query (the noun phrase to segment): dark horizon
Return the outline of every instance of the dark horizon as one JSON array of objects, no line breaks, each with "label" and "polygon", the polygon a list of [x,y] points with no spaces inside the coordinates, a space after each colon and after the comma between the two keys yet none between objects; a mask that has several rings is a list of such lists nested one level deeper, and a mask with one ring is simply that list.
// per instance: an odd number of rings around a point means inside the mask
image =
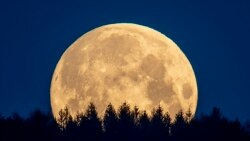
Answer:
[{"label": "dark horizon", "polygon": [[90,103],[85,113],[79,113],[76,118],[73,119],[67,107],[61,110],[60,110],[58,119],[54,119],[51,115],[45,114],[38,110],[33,112],[27,119],[23,119],[17,115],[14,115],[10,118],[2,118],[0,115],[0,135],[1,139],[10,141],[13,140],[42,140],[40,141],[49,140],[58,140],[71,141],[83,139],[85,140],[102,141],[122,140],[123,141],[153,141],[151,140],[160,141],[167,140],[171,141],[188,140],[219,140],[223,139],[247,141],[250,139],[250,120],[248,123],[242,124],[237,120],[229,120],[223,116],[218,108],[213,108],[209,115],[204,115],[198,118],[192,118],[193,116],[190,111],[177,113],[173,120],[168,113],[164,113],[162,108],[160,106],[153,110],[150,116],[146,113],[135,107],[130,107],[127,103],[123,103],[116,111],[111,103],[107,107],[104,116],[101,118],[99,117],[94,104]]},{"label": "dark horizon", "polygon": [[[50,110],[44,110],[37,108],[35,108],[35,109],[31,111],[26,115],[24,116],[19,113],[14,111],[12,114],[8,115],[7,116],[2,114],[0,110],[0,118],[9,119],[7,118],[12,118],[16,116],[17,116],[23,119],[24,120],[25,120],[29,119],[32,114],[38,111],[48,116],[55,118],[52,111],[52,107]],[[247,120],[242,121],[237,117],[233,118],[227,117],[221,109],[222,108],[214,106],[208,111],[203,113],[199,113],[195,112],[194,116],[192,112],[192,114],[194,119],[196,118],[198,119],[202,117],[203,116],[207,116],[212,113],[213,109],[218,109],[220,112],[221,117],[226,119],[230,121],[234,121],[237,120],[242,124],[247,124],[245,123],[250,122],[250,118],[246,119]],[[159,107],[157,106],[152,109],[150,113],[151,113],[156,109]],[[103,115],[99,115],[98,113],[98,117],[101,118],[103,117]],[[143,111],[139,109],[141,113],[145,112]],[[131,109],[135,107],[130,107]],[[149,113],[145,111],[148,115]],[[122,103],[124,104],[125,103],[127,102]],[[120,105],[121,107],[122,105],[122,104]],[[166,114],[168,112],[167,110]],[[130,106],[129,103],[128,105]],[[62,108],[61,110],[63,110]],[[84,114],[83,112],[82,114]]]}]

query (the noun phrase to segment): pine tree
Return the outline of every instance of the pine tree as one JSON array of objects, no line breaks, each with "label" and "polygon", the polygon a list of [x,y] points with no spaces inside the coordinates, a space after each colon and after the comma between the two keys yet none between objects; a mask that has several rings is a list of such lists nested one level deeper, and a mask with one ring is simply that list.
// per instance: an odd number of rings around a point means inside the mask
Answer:
[{"label": "pine tree", "polygon": [[131,111],[131,115],[133,119],[134,124],[137,125],[138,124],[139,116],[140,112],[138,107],[136,106],[134,106],[134,108],[132,112]]},{"label": "pine tree", "polygon": [[107,106],[104,116],[103,121],[104,130],[105,132],[105,136],[106,140],[116,140],[117,134],[117,130],[118,118],[115,110],[111,103]]},{"label": "pine tree", "polygon": [[162,140],[164,138],[168,135],[168,129],[167,131],[164,123],[164,121],[163,110],[161,106],[160,105],[156,108],[158,109],[153,109],[152,113],[151,126],[151,131],[152,135],[155,139],[156,140]]},{"label": "pine tree", "polygon": [[145,140],[143,141],[150,140],[149,138],[150,136],[149,137],[150,130],[149,132],[150,126],[150,120],[148,114],[147,115],[146,111],[143,111],[139,116],[138,124],[139,130],[139,134],[140,140]]},{"label": "pine tree", "polygon": [[148,115],[146,111],[143,111],[141,115],[140,113],[139,120],[139,127],[142,128],[148,128],[150,124],[150,120]]},{"label": "pine tree", "polygon": [[82,119],[83,121],[84,115],[85,114],[78,112],[80,111],[77,111],[76,116],[76,117],[75,121],[78,126],[80,126]]},{"label": "pine tree", "polygon": [[184,115],[182,110],[180,111],[176,114],[176,115],[174,123],[172,129],[173,137],[178,140],[185,139],[186,127],[186,123]]},{"label": "pine tree", "polygon": [[190,108],[189,108],[187,112],[185,114],[185,121],[186,123],[190,123],[193,117],[193,115]]},{"label": "pine tree", "polygon": [[131,136],[133,136],[133,139],[131,140],[140,140],[139,135],[139,129],[140,131],[139,126],[139,120],[140,112],[138,107],[136,106],[133,107],[135,108],[131,111],[132,125],[131,132],[132,132]]},{"label": "pine tree", "polygon": [[102,123],[99,117],[98,116],[96,109],[93,103],[90,103],[87,110],[86,111],[85,115],[86,117],[86,121],[85,128],[88,130],[85,130],[87,139],[90,140],[91,140],[95,141],[100,140],[100,139],[102,135]]},{"label": "pine tree", "polygon": [[171,137],[172,132],[171,134],[172,123],[171,122],[172,120],[168,112],[164,114],[163,118],[163,122],[164,122],[167,133],[168,138],[170,135]]},{"label": "pine tree", "polygon": [[118,111],[118,135],[120,138],[120,140],[132,140],[129,138],[132,138],[131,134],[132,132],[131,130],[133,126],[133,117],[131,115],[130,107],[125,101],[120,107]]},{"label": "pine tree", "polygon": [[62,130],[66,129],[69,122],[73,120],[71,115],[70,114],[68,107],[66,106],[65,108],[60,110],[59,112],[59,116],[57,120],[57,122],[61,130]]}]

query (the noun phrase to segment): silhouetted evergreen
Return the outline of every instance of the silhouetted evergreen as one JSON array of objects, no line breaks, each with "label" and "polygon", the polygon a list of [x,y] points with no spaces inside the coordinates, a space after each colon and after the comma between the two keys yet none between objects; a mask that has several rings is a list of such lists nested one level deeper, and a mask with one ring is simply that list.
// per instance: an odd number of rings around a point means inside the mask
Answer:
[{"label": "silhouetted evergreen", "polygon": [[150,131],[150,139],[153,140],[158,141],[165,140],[167,140],[165,139],[169,137],[169,128],[168,130],[169,125],[167,125],[164,121],[164,115],[163,110],[161,106],[158,106],[156,110],[155,108],[152,112],[152,115]]},{"label": "silhouetted evergreen", "polygon": [[140,115],[139,117],[138,124],[139,131],[138,136],[141,140],[144,140],[149,141],[150,139],[150,120],[148,114],[147,115],[146,111],[143,111]]},{"label": "silhouetted evergreen", "polygon": [[174,140],[183,140],[187,138],[187,127],[189,123],[187,122],[186,122],[183,111],[179,111],[176,115],[175,120],[172,127],[172,135]]},{"label": "silhouetted evergreen", "polygon": [[104,136],[105,140],[113,141],[118,140],[117,132],[118,130],[118,118],[115,110],[111,103],[107,106],[107,108],[104,115],[103,122],[104,132]]},{"label": "silhouetted evergreen", "polygon": [[181,111],[177,113],[175,119],[171,119],[169,113],[163,113],[163,109],[159,106],[154,109],[150,116],[144,111],[140,111],[137,106],[131,110],[129,105],[125,102],[119,108],[117,112],[110,103],[107,107],[102,121],[100,118],[93,103],[90,103],[85,113],[80,113],[78,112],[76,117],[71,116],[68,108],[66,107],[58,112],[59,116],[56,120],[49,114],[45,114],[38,110],[32,112],[28,118],[26,119],[21,118],[18,114],[13,114],[13,116],[5,118],[0,115],[0,141],[15,141],[19,140],[30,141],[53,141],[57,140],[62,141],[77,141],[81,140],[90,141],[110,141],[114,140],[125,141],[173,141],[187,140],[194,141],[217,141],[221,140],[250,141],[250,123],[249,121],[242,125],[237,119],[233,120],[229,120],[223,116],[218,108],[214,108],[209,115],[203,115],[193,118],[193,115],[190,110],[185,113]]},{"label": "silhouetted evergreen", "polygon": [[119,140],[124,141],[126,141],[133,140],[133,136],[130,136],[133,134],[133,130],[134,126],[133,117],[131,115],[130,107],[126,102],[122,104],[118,110],[118,128],[117,132],[119,137]]},{"label": "silhouetted evergreen", "polygon": [[62,130],[67,129],[67,125],[68,126],[70,122],[72,122],[73,119],[72,118],[71,113],[70,115],[69,110],[67,106],[65,108],[60,110],[59,113],[59,118],[57,120],[58,124],[61,129]]},{"label": "silhouetted evergreen", "polygon": [[85,125],[87,130],[85,130],[86,134],[85,138],[87,138],[89,140],[93,141],[97,141],[101,139],[102,135],[102,123],[99,117],[98,116],[96,109],[93,103],[89,103],[91,104],[89,105],[85,115],[86,115],[86,118]]}]

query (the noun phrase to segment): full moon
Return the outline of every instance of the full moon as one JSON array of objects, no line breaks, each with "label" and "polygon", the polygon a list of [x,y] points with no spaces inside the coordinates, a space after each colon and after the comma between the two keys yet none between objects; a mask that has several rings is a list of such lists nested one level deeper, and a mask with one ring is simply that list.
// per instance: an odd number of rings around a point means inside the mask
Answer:
[{"label": "full moon", "polygon": [[136,105],[140,110],[144,110],[150,114],[152,109],[160,105],[164,110],[170,114],[171,118],[174,118],[176,113],[181,110],[184,112],[190,109],[193,114],[195,113],[198,99],[196,78],[190,62],[177,45],[170,39],[154,29],[142,25],[123,23],[102,26],[92,30],[78,38],[62,55],[57,65],[52,78],[50,91],[51,95],[51,104],[54,117],[58,118],[60,109],[67,107],[74,119],[78,111],[84,113],[91,101],[94,104],[100,117],[102,117],[108,104],[111,103],[116,110],[120,107],[122,103],[127,102],[132,109]]}]

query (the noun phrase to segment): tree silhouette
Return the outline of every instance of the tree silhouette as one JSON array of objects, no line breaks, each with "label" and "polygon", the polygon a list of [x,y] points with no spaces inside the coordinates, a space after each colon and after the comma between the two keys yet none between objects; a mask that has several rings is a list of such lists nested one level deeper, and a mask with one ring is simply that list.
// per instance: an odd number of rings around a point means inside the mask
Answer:
[{"label": "tree silhouette", "polygon": [[132,131],[131,130],[133,127],[133,119],[131,115],[130,107],[125,101],[120,107],[118,111],[118,132],[117,132],[120,139],[120,140],[125,141],[132,140],[132,137],[130,136]]},{"label": "tree silhouette", "polygon": [[28,129],[27,129],[29,133],[27,133],[31,136],[28,136],[27,140],[36,140],[38,141],[49,140],[48,135],[49,137],[47,130],[47,124],[49,121],[51,117],[48,115],[43,114],[40,110],[35,110],[35,111],[31,113],[30,117],[26,120],[26,125]]},{"label": "tree silhouette", "polygon": [[151,128],[151,139],[153,139],[157,141],[160,141],[168,137],[169,136],[169,132],[166,126],[166,123],[164,123],[164,116],[162,107],[159,105],[157,108],[152,111]]},{"label": "tree silhouette", "polygon": [[131,111],[131,115],[133,119],[134,124],[137,125],[138,123],[140,112],[139,113],[139,108],[136,106],[134,106],[134,108],[132,112]]},{"label": "tree silhouette", "polygon": [[133,122],[132,124],[131,131],[131,135],[129,135],[133,137],[132,141],[133,140],[140,140],[140,136],[139,135],[140,131],[139,124],[139,120],[140,112],[138,107],[136,106],[135,105],[132,111],[131,110],[131,114],[132,122]]},{"label": "tree silhouette", "polygon": [[171,122],[172,120],[168,112],[164,114],[163,118],[163,122],[164,122],[167,134],[166,134],[168,137],[171,136],[171,130],[172,126]]},{"label": "tree silhouette", "polygon": [[250,121],[248,119],[245,123],[244,127],[242,127],[245,132],[250,135]]},{"label": "tree silhouette", "polygon": [[139,138],[142,140],[151,140],[149,139],[150,135],[149,137],[150,130],[149,132],[150,126],[150,120],[148,114],[147,115],[146,111],[144,111],[140,114],[138,124],[139,122],[138,127],[139,127],[139,131],[138,135],[139,133]]},{"label": "tree silhouette", "polygon": [[[26,127],[24,121],[20,116],[19,114],[15,113],[14,113],[12,117],[8,118],[7,117],[6,124],[6,128],[5,126],[6,133],[5,131],[6,136],[5,140],[20,140],[18,139],[22,138],[27,140],[28,134],[27,132],[20,132],[22,131],[26,131],[27,128]],[[12,133],[16,133],[15,134],[13,137]]]},{"label": "tree silhouette", "polygon": [[193,115],[190,108],[189,108],[187,112],[185,114],[185,121],[186,123],[190,123],[193,118]]},{"label": "tree silhouette", "polygon": [[173,138],[177,140],[181,140],[186,138],[186,130],[187,124],[182,110],[180,111],[179,111],[176,115],[174,123],[172,127]]},{"label": "tree silhouette", "polygon": [[87,130],[85,130],[87,134],[87,139],[93,141],[91,140],[96,141],[100,140],[100,138],[102,134],[102,124],[100,118],[99,118],[95,107],[93,103],[90,103],[87,110],[85,116],[86,114],[86,122],[85,127],[86,125]]},{"label": "tree silhouette", "polygon": [[110,141],[114,140],[118,140],[117,135],[118,122],[118,118],[115,110],[111,103],[107,106],[104,116],[103,120],[103,124],[105,133],[105,139]]},{"label": "tree silhouette", "polygon": [[89,124],[88,123],[88,119],[86,115],[86,112],[85,114],[78,112],[77,113],[75,123],[77,125],[75,133],[76,133],[75,138],[78,139],[78,140],[84,136],[87,136],[85,137],[90,138],[90,135],[87,133],[89,133],[88,128]]},{"label": "tree silhouette", "polygon": [[57,120],[59,126],[61,130],[63,130],[67,128],[68,123],[72,121],[73,120],[71,115],[70,114],[68,107],[66,106],[65,108],[60,110],[59,112],[59,116]]},{"label": "tree silhouette", "polygon": [[5,121],[4,117],[0,114],[0,140],[3,140],[3,135],[5,132],[5,128],[4,130],[5,126]]},{"label": "tree silhouette", "polygon": [[0,141],[14,141],[18,140],[33,141],[55,141],[53,140],[68,141],[84,140],[87,141],[108,141],[112,140],[131,141],[139,141],[137,140],[146,141],[160,141],[164,140],[171,141],[190,140],[194,141],[198,140],[209,141],[225,140],[240,141],[250,141],[250,136],[249,129],[250,125],[249,123],[241,124],[238,119],[233,120],[229,120],[223,116],[221,112],[218,108],[214,108],[210,114],[194,118],[190,110],[185,113],[181,111],[177,113],[175,119],[171,119],[168,113],[163,113],[163,109],[159,106],[154,110],[150,116],[144,111],[142,112],[135,106],[132,111],[126,102],[119,107],[117,114],[111,102],[107,107],[102,121],[99,117],[95,107],[93,103],[90,103],[85,113],[77,113],[76,117],[72,118],[67,107],[61,110],[57,119],[54,119],[51,115],[51,113],[45,114],[38,110],[32,112],[28,118],[24,119],[17,114],[13,114],[13,116],[7,118],[0,116]]},{"label": "tree silhouette", "polygon": [[84,114],[78,111],[76,113],[75,123],[79,126],[80,126],[82,119],[83,121],[84,115]]}]

